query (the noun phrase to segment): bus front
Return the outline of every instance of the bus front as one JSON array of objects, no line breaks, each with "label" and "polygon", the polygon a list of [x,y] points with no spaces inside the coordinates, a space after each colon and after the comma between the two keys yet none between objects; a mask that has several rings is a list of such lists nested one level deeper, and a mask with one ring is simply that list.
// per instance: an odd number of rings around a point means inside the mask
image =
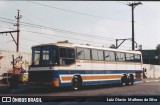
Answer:
[{"label": "bus front", "polygon": [[32,47],[32,65],[30,67],[29,72],[28,70],[29,74],[29,84],[32,85],[43,85],[41,86],[47,85],[57,87],[59,86],[59,81],[58,76],[56,72],[58,69],[58,65],[57,67],[58,63],[58,47],[53,45],[40,45],[42,46],[38,46]]}]

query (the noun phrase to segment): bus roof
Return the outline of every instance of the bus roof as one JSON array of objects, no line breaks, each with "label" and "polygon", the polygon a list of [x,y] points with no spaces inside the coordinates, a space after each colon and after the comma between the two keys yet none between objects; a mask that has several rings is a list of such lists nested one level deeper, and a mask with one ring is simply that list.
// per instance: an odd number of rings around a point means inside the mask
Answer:
[{"label": "bus roof", "polygon": [[77,47],[88,48],[102,50],[115,51],[120,52],[133,53],[137,54],[141,54],[141,52],[139,51],[126,50],[122,50],[111,48],[102,47],[89,45],[87,43],[86,45],[82,44],[76,44],[68,42],[58,42],[60,43],[56,43],[42,44],[34,46],[31,47],[45,46],[48,45],[60,46],[63,47],[61,46],[66,47],[73,47],[71,48]]}]

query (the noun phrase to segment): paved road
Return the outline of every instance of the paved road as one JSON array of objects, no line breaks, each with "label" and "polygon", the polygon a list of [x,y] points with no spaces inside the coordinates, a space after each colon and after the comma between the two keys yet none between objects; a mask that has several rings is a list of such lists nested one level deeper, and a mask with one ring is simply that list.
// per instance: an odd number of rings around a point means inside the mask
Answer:
[{"label": "paved road", "polygon": [[159,81],[155,81],[149,80],[151,81],[140,82],[142,83],[137,83],[131,86],[120,86],[116,85],[108,86],[110,85],[97,86],[93,86],[83,87],[81,90],[75,91],[70,88],[65,88],[51,89],[43,87],[39,88],[40,87],[30,87],[26,85],[20,86],[19,89],[15,90],[9,90],[5,89],[4,91],[2,90],[0,90],[0,95],[3,96],[11,96],[9,95],[16,96],[160,96],[160,83]]}]

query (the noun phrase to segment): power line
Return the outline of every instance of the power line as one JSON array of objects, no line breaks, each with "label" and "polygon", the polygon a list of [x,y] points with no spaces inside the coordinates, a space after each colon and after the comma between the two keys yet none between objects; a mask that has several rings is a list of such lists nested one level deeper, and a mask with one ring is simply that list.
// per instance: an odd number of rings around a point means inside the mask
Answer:
[{"label": "power line", "polygon": [[[36,26],[36,28],[45,29],[47,28],[47,29],[51,27],[41,26],[40,25],[30,24],[30,23],[22,22],[22,23],[25,23],[25,24],[21,24],[27,26],[35,27]],[[10,19],[7,19],[7,20],[10,20],[13,21],[13,20]],[[64,30],[60,30],[60,31],[64,31]],[[89,37],[92,37],[89,35]],[[76,32],[75,34],[77,34]],[[80,33],[81,35],[82,33]],[[4,18],[3,18],[4,19]],[[6,18],[5,19],[6,19]],[[27,25],[26,24],[27,24]],[[38,26],[38,27],[37,26]],[[54,29],[55,29],[55,28]],[[54,30],[55,31],[55,30]],[[66,30],[65,30],[66,31]],[[79,33],[78,33],[79,34]],[[97,37],[97,36],[96,36]],[[104,37],[103,38],[104,38]],[[113,39],[113,38],[112,38]],[[104,44],[104,43],[103,44]]]},{"label": "power line", "polygon": [[105,44],[107,43],[98,42],[94,41],[84,40],[77,38],[70,37],[57,35],[50,34],[38,32],[34,31],[22,30],[20,31],[23,31],[33,33],[45,35],[52,36],[61,37],[65,38],[63,37],[67,38],[79,40],[84,41],[98,43]]},{"label": "power line", "polygon": [[[37,34],[45,34],[46,35],[46,33],[39,33],[39,32],[28,31],[28,30],[21,30],[21,31],[27,31],[27,32],[37,33]],[[88,41],[88,40],[83,40],[81,39],[81,41],[87,41],[87,42],[95,42],[95,41]],[[26,24],[29,24],[28,26],[31,26],[36,24],[30,24],[30,23],[26,23]],[[64,37],[64,36],[54,35],[54,36],[58,36],[58,37]],[[73,38],[73,37],[67,37],[68,38],[76,39],[77,40],[77,38]],[[21,25],[24,25],[27,26],[27,25],[24,24],[21,24]],[[106,43],[102,43],[100,42],[101,44],[106,44]],[[39,28],[41,29],[42,26],[41,27],[38,27]],[[40,26],[40,25],[36,25],[36,26]],[[49,28],[49,27],[45,27],[45,28]],[[115,42],[115,40],[112,40],[113,41]],[[25,23],[24,21],[23,23]],[[51,34],[49,34],[50,36]],[[106,40],[105,38],[104,40]],[[78,40],[80,40],[78,39]],[[6,27],[5,27],[6,28]],[[37,28],[37,27],[36,27]],[[43,29],[43,28],[42,28]],[[48,35],[48,34],[47,35]],[[90,37],[90,36],[89,37]],[[97,37],[97,36],[96,36]],[[33,40],[32,40],[33,41]],[[111,40],[110,40],[111,41]],[[97,42],[96,42],[97,43]]]},{"label": "power line", "polygon": [[65,30],[52,28],[41,26],[35,26],[23,24],[20,25],[25,26],[27,26],[36,28],[48,30],[53,31],[60,32],[68,34],[80,35],[86,37],[92,37],[101,39],[106,40],[108,39],[113,40],[113,38],[105,37],[92,35],[90,34],[86,34],[75,32]]},{"label": "power line", "polygon": [[61,8],[60,8],[53,6],[48,5],[35,2],[29,0],[25,0],[28,1],[30,3],[31,3],[43,6],[55,9],[63,11],[77,14],[89,16],[97,18],[101,18],[111,20],[125,21],[131,22],[127,20],[118,19],[115,19],[111,18],[98,16],[84,13],[74,11]]},{"label": "power line", "polygon": [[[37,25],[28,23],[24,22],[21,23],[25,23],[22,25],[24,25],[28,26],[26,25],[27,23],[29,27],[30,26],[34,25],[33,26],[35,25],[35,28],[37,26],[38,27]],[[52,27],[48,27],[44,26],[44,27],[39,25],[39,30],[40,29],[44,29],[51,28]],[[62,31],[61,28],[59,32],[63,32],[63,29]],[[8,19],[8,21],[12,21],[14,20]],[[9,22],[7,23],[11,23],[13,22]],[[67,30],[64,30],[64,32],[65,31]],[[79,33],[82,34],[84,33]],[[92,36],[87,36],[90,37]],[[76,32],[75,34],[77,34]],[[89,35],[88,33],[87,35]],[[2,19],[2,18],[1,17],[1,19]],[[4,18],[3,17],[3,19],[4,19]],[[7,19],[6,18],[6,20],[7,20]],[[51,30],[52,29],[50,29],[50,30]],[[60,29],[58,29],[58,30],[59,30]],[[96,37],[97,37],[97,36],[96,35]],[[113,39],[113,38],[112,37],[112,39]]]},{"label": "power line", "polygon": [[[96,42],[96,43],[100,43],[95,41],[82,40],[82,39],[73,38],[73,37],[67,37],[67,38],[76,39],[76,40],[87,41],[87,42]],[[34,32],[35,31],[21,30],[21,31],[27,31],[27,32],[37,33],[37,34],[45,34],[46,35],[46,33]],[[54,36],[57,36],[57,37],[66,37],[66,36],[54,35]],[[53,35],[50,34],[47,34],[47,35],[53,36]],[[106,44],[106,43],[102,43],[100,42],[101,44]],[[37,41],[34,41],[32,40],[33,42],[37,42]],[[0,26],[1,28],[2,26]],[[6,28],[5,26],[4,28]],[[39,44],[40,42],[38,42]],[[50,39],[50,38],[49,38]],[[30,40],[31,41],[31,40]]]},{"label": "power line", "polygon": [[0,20],[2,22],[8,23],[11,24],[15,24],[13,22],[3,21],[5,20]]},{"label": "power line", "polygon": [[[21,22],[22,27],[23,26],[27,26],[41,29],[47,29],[48,30],[60,32],[70,34],[79,35],[89,37],[93,37],[100,38],[104,40],[109,39],[112,40],[110,39],[114,40],[116,39],[112,38],[99,36],[88,34],[87,34],[76,32],[66,30],[54,28],[40,25],[33,24],[25,22]],[[2,22],[4,22],[14,24],[13,22],[4,21],[0,20]],[[10,19],[9,19],[7,20],[12,20]],[[1,16],[1,18],[2,18],[2,17]],[[5,17],[5,19],[6,19],[6,18]],[[104,39],[104,38],[105,38],[106,39]]]},{"label": "power line", "polygon": [[0,18],[3,19],[16,22],[15,20],[5,18],[1,17]]},{"label": "power line", "polygon": [[[21,31],[25,31],[25,32],[31,32],[31,33],[42,34],[42,35],[48,35],[48,36],[64,37],[64,36],[57,36],[58,35],[46,34],[46,33],[34,32],[34,31],[29,31],[29,30],[21,30]],[[23,40],[26,40],[26,41],[31,41],[31,42],[38,42],[38,43],[43,43],[39,41],[31,40],[31,39],[19,38]],[[95,41],[89,41],[89,42],[94,42],[95,43],[96,42],[96,43],[100,43]],[[126,48],[126,46],[123,46],[121,48]],[[81,41],[87,41],[88,42],[88,40],[81,40]],[[71,39],[76,39],[77,40],[76,38],[71,38]],[[101,43],[101,44],[105,44],[105,43]],[[127,48],[130,48],[130,47],[127,47]],[[130,44],[128,43],[128,44]],[[69,38],[70,38],[70,37]],[[50,39],[50,38],[49,38]],[[79,39],[78,40],[79,40]]]},{"label": "power line", "polygon": [[20,38],[20,39],[29,41],[33,42],[44,43],[41,41],[33,40],[24,38]]}]

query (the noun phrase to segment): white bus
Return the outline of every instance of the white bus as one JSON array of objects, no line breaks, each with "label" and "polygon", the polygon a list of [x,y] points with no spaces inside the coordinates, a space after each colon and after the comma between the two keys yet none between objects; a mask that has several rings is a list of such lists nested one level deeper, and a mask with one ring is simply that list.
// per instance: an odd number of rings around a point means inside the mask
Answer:
[{"label": "white bus", "polygon": [[76,44],[65,42],[58,42],[60,43],[46,44],[34,46],[32,48],[32,65],[30,66],[29,73],[29,84],[36,85],[46,85],[56,87],[60,87],[71,86],[76,90],[80,88],[82,86],[91,85],[110,84],[114,84],[118,83],[122,85],[132,85],[134,82],[143,80],[142,79],[142,57],[141,52],[137,51],[127,51],[121,50],[102,47],[96,47],[88,45],[84,45]]}]

